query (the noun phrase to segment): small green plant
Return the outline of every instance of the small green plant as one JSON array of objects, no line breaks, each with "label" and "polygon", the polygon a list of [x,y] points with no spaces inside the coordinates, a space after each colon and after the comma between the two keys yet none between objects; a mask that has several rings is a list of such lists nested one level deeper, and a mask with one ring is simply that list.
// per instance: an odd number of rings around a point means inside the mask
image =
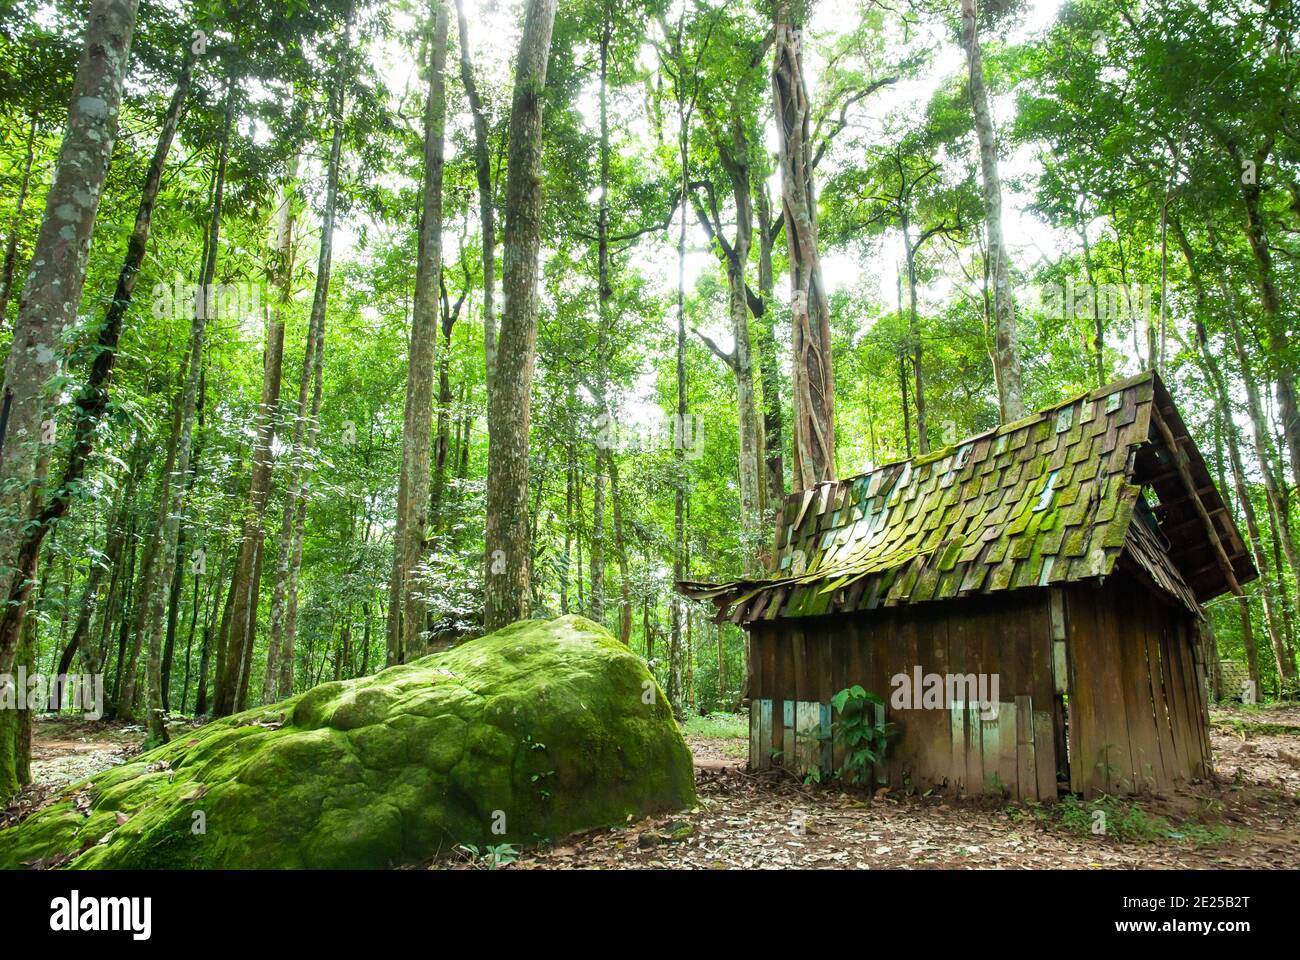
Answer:
[{"label": "small green plant", "polygon": [[1061,828],[1077,835],[1136,843],[1171,841],[1186,843],[1197,847],[1210,846],[1229,840],[1234,836],[1234,830],[1221,826],[1207,826],[1188,819],[1176,825],[1164,817],[1148,813],[1137,800],[1126,800],[1104,794],[1090,801],[1082,801],[1072,795],[1065,796],[1055,805],[1055,809],[1041,808],[1035,811],[1035,816],[1040,822],[1050,825],[1054,822]]},{"label": "small green plant", "polygon": [[538,784],[538,794],[544,800],[550,800],[551,794],[544,786],[547,778],[555,774],[555,770],[547,770],[532,775],[530,779],[532,783]]},{"label": "small green plant", "polygon": [[458,847],[471,859],[484,862],[488,869],[494,870],[501,866],[508,865],[516,860],[520,852],[520,848],[515,845],[506,843],[487,847],[481,851],[476,845],[463,844]]},{"label": "small green plant", "polygon": [[884,702],[878,695],[867,692],[857,684],[840,691],[834,695],[831,702],[837,714],[832,726],[832,737],[844,747],[844,763],[836,775],[854,785],[870,782],[872,769],[885,757],[889,740],[895,735],[896,729],[893,723],[877,722],[877,713],[883,716]]},{"label": "small green plant", "polygon": [[992,772],[984,788],[985,794],[1000,799],[1010,794],[1010,792],[1007,787],[1001,780],[999,776],[996,772]]}]

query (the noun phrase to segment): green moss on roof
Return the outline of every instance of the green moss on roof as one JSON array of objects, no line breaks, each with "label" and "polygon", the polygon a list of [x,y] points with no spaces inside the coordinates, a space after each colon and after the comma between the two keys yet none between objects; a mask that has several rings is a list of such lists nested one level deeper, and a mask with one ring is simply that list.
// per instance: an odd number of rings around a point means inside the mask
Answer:
[{"label": "green moss on roof", "polygon": [[[1124,551],[1135,552],[1129,533],[1141,488],[1131,482],[1132,450],[1149,441],[1155,377],[1149,372],[1076,396],[1016,422],[918,457],[791,495],[779,517],[774,577],[720,585],[682,584],[688,596],[715,600],[722,616],[744,623],[758,610],[763,619],[817,615],[1108,576]],[[1191,595],[1166,557],[1161,561],[1147,543],[1140,552],[1146,563],[1162,563],[1180,599]]]}]

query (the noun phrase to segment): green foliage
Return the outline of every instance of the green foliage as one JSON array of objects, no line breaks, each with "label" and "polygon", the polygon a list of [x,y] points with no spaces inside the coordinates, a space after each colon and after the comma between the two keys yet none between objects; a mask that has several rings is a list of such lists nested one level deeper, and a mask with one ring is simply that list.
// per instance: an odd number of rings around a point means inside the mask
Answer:
[{"label": "green foliage", "polygon": [[481,852],[478,846],[470,844],[462,844],[456,848],[465,854],[472,860],[482,862],[490,870],[495,870],[500,867],[509,865],[515,861],[521,851],[518,846],[511,844],[501,844],[485,847]]},{"label": "green foliage", "polygon": [[749,735],[748,719],[746,715],[716,712],[701,716],[689,716],[682,725],[685,735],[709,738],[745,740]]},{"label": "green foliage", "polygon": [[[1055,804],[1035,807],[1032,815],[1041,823],[1079,836],[1128,843],[1177,842],[1199,847],[1212,846],[1233,839],[1239,832],[1220,824],[1206,824],[1190,820],[1174,823],[1167,818],[1149,813],[1139,801],[1102,795],[1090,801],[1083,801],[1072,795],[1068,795]],[[1214,817],[1216,810],[1210,805],[1202,808],[1205,814]]]},{"label": "green foliage", "polygon": [[897,734],[894,723],[883,721],[885,701],[877,695],[866,691],[860,686],[854,685],[839,691],[833,697],[831,703],[837,714],[832,723],[832,738],[844,747],[844,763],[835,775],[854,785],[869,784],[873,768],[884,759],[890,740]]}]

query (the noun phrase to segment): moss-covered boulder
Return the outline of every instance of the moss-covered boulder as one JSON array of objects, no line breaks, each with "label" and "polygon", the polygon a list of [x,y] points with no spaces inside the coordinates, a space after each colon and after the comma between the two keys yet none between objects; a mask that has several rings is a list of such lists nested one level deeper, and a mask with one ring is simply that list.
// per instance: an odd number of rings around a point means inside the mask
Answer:
[{"label": "moss-covered boulder", "polygon": [[643,664],[596,623],[570,615],[553,621],[525,621],[450,650],[358,680],[327,683],[281,703],[210,723],[136,759],[67,789],[61,800],[0,834],[0,869],[35,862],[90,868],[299,868],[376,867],[429,860],[457,844],[525,844],[694,803],[693,761],[660,691]]}]

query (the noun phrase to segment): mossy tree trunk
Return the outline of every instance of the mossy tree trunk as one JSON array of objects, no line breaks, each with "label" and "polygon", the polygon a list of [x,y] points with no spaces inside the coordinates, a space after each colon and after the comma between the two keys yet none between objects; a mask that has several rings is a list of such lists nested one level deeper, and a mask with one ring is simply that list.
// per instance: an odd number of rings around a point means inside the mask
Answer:
[{"label": "mossy tree trunk", "polygon": [[62,334],[76,319],[85,279],[86,262],[104,181],[116,138],[119,107],[137,11],[137,0],[96,0],[90,10],[82,56],[73,85],[68,121],[33,254],[32,267],[24,286],[0,392],[0,537],[0,595],[6,599],[6,613],[0,623],[0,672],[11,672],[41,543],[55,518],[42,517],[45,506],[36,493],[47,477],[51,448],[47,425],[52,419],[54,400],[46,387],[63,362]]}]

